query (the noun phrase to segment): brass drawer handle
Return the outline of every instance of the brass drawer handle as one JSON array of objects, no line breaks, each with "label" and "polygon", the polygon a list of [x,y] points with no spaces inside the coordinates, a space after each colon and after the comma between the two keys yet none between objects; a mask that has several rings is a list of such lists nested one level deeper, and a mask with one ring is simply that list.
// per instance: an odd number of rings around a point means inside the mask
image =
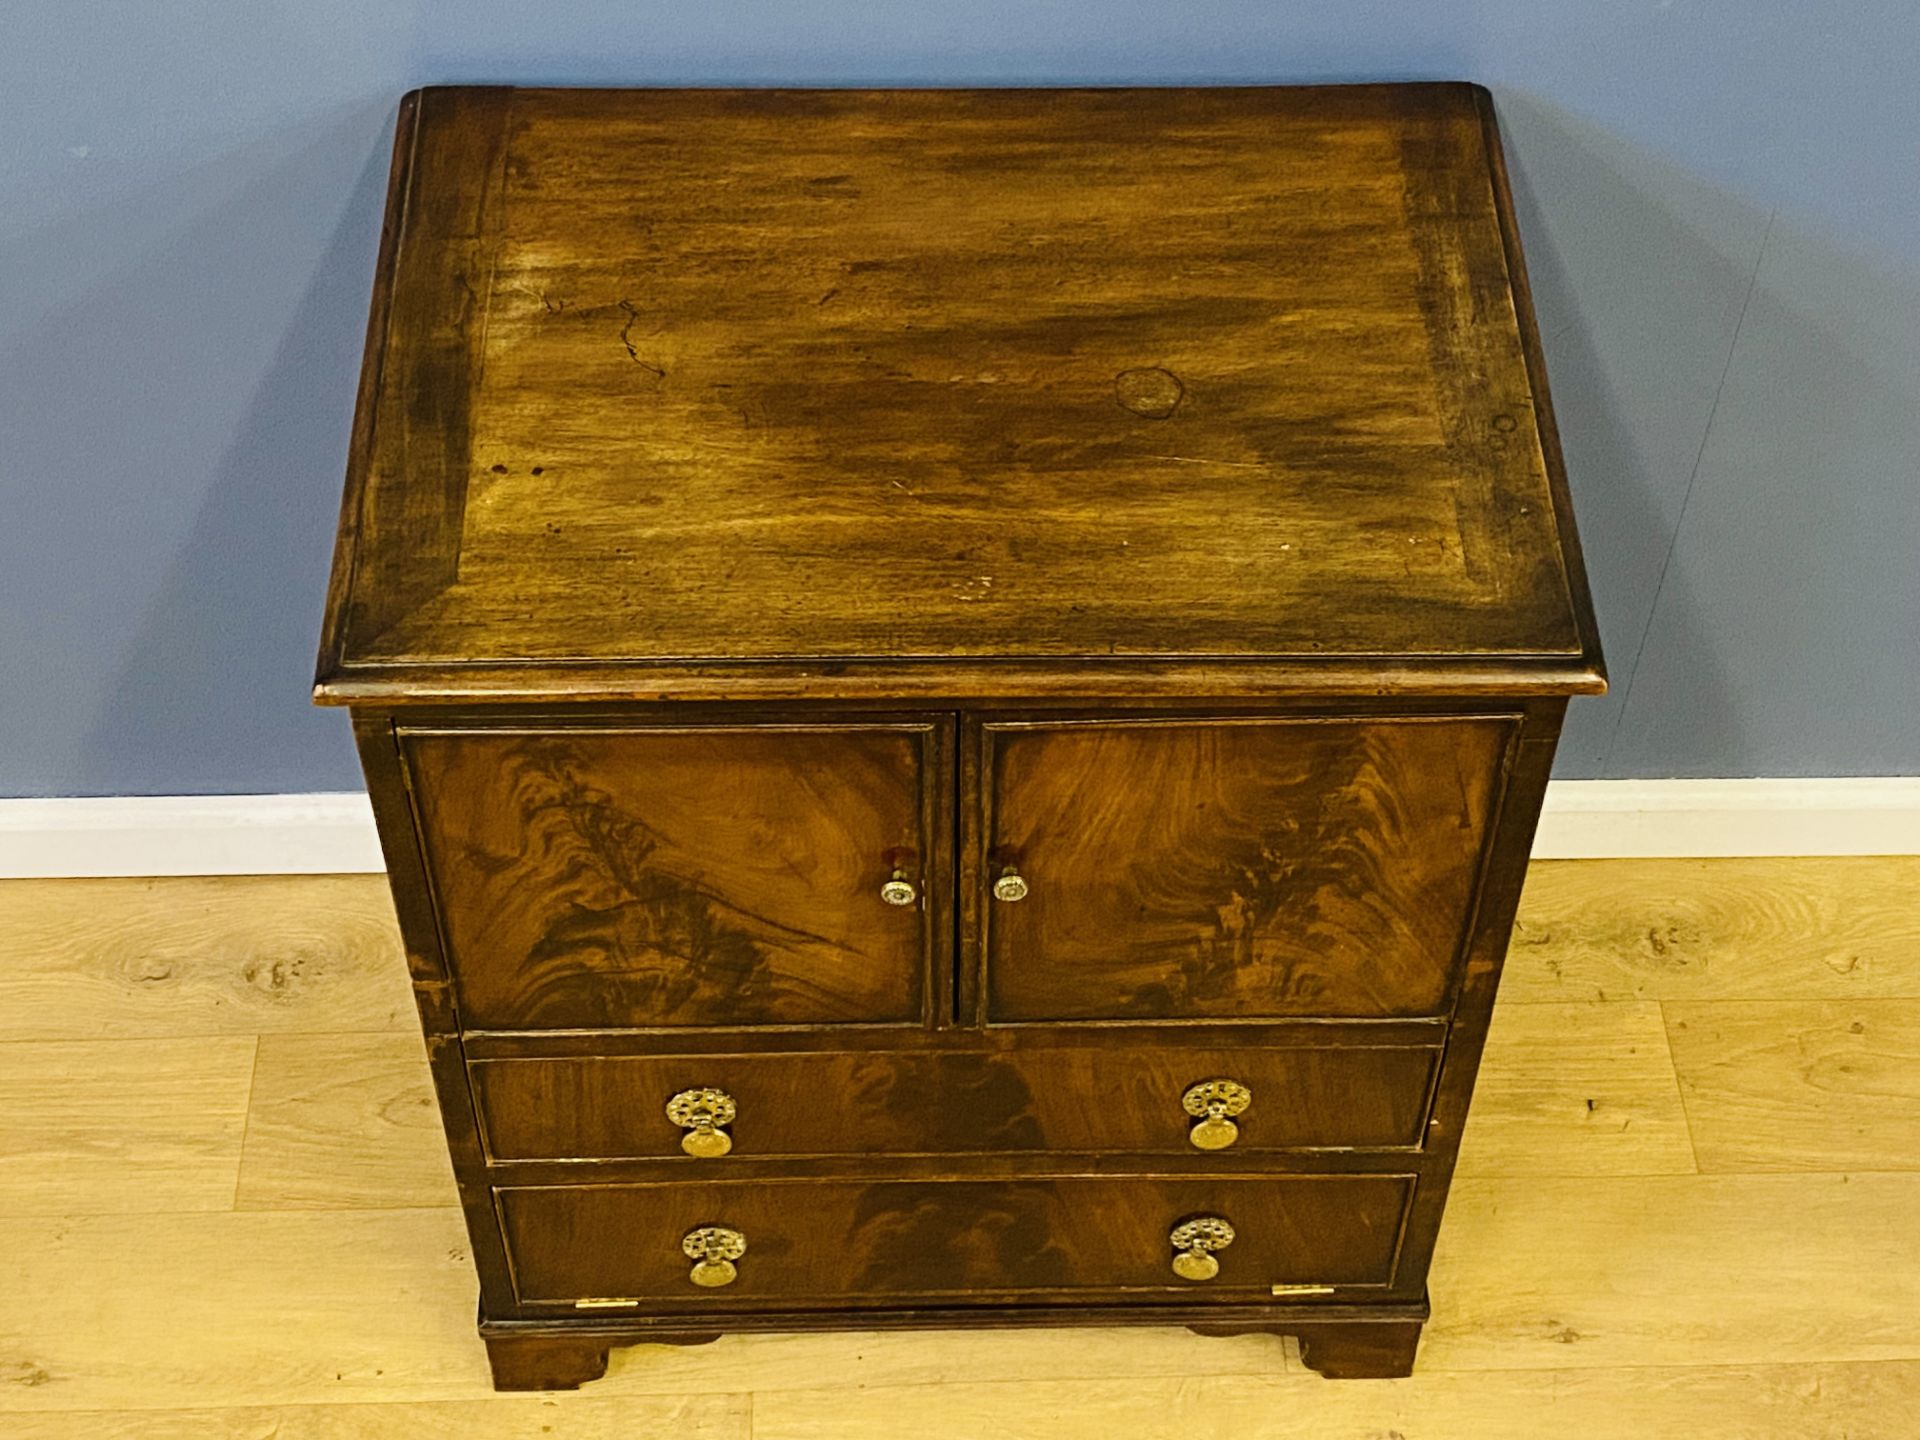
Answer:
[{"label": "brass drawer handle", "polygon": [[1233,1119],[1247,1110],[1253,1098],[1248,1088],[1230,1079],[1220,1078],[1197,1083],[1184,1092],[1182,1103],[1186,1113],[1199,1121],[1188,1130],[1190,1142],[1197,1148],[1209,1151],[1224,1149],[1234,1144],[1240,1132]]},{"label": "brass drawer handle", "polygon": [[1219,1273],[1220,1263],[1213,1252],[1219,1251],[1232,1243],[1235,1233],[1230,1223],[1223,1218],[1215,1216],[1197,1216],[1175,1227],[1170,1234],[1170,1241],[1176,1253],[1172,1262],[1173,1271],[1183,1279],[1196,1282],[1211,1280]]},{"label": "brass drawer handle", "polygon": [[1030,892],[1028,883],[1018,872],[1016,867],[1009,865],[1004,868],[1001,874],[995,881],[992,888],[995,898],[1001,901],[1010,903],[1020,901],[1027,897]]},{"label": "brass drawer handle", "polygon": [[906,906],[914,904],[917,898],[916,888],[907,878],[904,870],[896,867],[892,873],[892,877],[881,886],[880,896],[887,904],[897,906]]},{"label": "brass drawer handle", "polygon": [[689,1276],[693,1284],[705,1288],[716,1288],[731,1284],[737,1277],[737,1268],[733,1262],[743,1256],[747,1247],[746,1237],[739,1231],[719,1226],[703,1226],[690,1232],[683,1238],[682,1247],[684,1254],[695,1262]]},{"label": "brass drawer handle", "polygon": [[681,1138],[681,1148],[689,1155],[702,1158],[715,1158],[726,1155],[732,1148],[732,1139],[722,1127],[734,1122],[737,1111],[736,1101],[726,1091],[712,1088],[701,1088],[683,1091],[673,1096],[666,1104],[666,1115],[672,1123],[687,1131]]}]

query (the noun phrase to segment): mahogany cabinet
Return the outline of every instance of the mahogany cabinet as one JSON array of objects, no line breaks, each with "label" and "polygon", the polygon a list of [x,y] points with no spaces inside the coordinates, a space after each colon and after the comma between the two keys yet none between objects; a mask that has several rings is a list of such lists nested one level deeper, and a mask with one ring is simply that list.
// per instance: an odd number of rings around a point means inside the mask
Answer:
[{"label": "mahogany cabinet", "polygon": [[423,90],[404,100],[316,695],[353,709],[480,1279],[480,1326],[502,1388],[569,1387],[600,1373],[611,1345],[807,1327],[1153,1324],[1298,1334],[1309,1363],[1331,1376],[1405,1374],[1427,1311],[1425,1280],[1564,705],[1605,685],[1489,99],[1470,85],[999,91]]}]

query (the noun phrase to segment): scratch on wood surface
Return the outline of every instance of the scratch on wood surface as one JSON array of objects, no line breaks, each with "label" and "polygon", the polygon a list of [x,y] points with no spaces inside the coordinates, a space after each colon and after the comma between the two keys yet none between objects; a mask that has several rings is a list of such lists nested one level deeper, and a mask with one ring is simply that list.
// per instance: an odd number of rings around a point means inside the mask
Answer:
[{"label": "scratch on wood surface", "polygon": [[1241,462],[1200,457],[1193,457],[1174,455],[1153,455],[1148,458],[1176,463],[1205,465],[1262,470],[1269,468],[1264,462]]},{"label": "scratch on wood surface", "polygon": [[629,301],[624,299],[619,302],[619,308],[628,316],[619,333],[621,342],[631,360],[658,379],[664,379],[666,373],[663,368],[642,358],[631,339],[631,332],[639,317],[638,309]]}]

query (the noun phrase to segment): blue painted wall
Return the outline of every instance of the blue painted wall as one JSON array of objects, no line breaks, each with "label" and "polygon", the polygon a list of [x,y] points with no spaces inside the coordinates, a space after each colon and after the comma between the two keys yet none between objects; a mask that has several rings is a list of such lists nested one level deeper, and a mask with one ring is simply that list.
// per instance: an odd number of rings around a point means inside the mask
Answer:
[{"label": "blue painted wall", "polygon": [[823,0],[516,0],[176,0],[13,0],[0,30],[0,794],[205,793],[357,787],[344,716],[308,709],[307,686],[352,404],[394,101],[426,82],[915,84],[1468,78],[1491,85],[1503,112],[1545,339],[1616,690],[1575,706],[1560,769],[1567,777],[1920,773],[1920,86],[1920,9],[1907,0],[1650,0],[1359,0],[1314,6],[1263,0],[978,0],[946,6]]}]

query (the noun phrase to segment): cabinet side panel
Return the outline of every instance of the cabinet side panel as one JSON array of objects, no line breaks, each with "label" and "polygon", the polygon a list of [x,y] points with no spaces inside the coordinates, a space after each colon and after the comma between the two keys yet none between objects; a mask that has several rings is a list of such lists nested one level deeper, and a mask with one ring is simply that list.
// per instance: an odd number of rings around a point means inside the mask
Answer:
[{"label": "cabinet side panel", "polygon": [[515,1302],[491,1194],[452,993],[391,720],[383,715],[354,715],[355,739],[372,802],[428,1052],[430,1067],[481,1287],[483,1313],[510,1314]]},{"label": "cabinet side panel", "polygon": [[1482,1054],[1566,704],[1565,700],[1541,701],[1531,713],[1509,762],[1490,855],[1466,955],[1465,972],[1431,1113],[1428,1149],[1432,1164],[1423,1179],[1410,1216],[1401,1276],[1403,1283],[1421,1283],[1430,1263]]}]

